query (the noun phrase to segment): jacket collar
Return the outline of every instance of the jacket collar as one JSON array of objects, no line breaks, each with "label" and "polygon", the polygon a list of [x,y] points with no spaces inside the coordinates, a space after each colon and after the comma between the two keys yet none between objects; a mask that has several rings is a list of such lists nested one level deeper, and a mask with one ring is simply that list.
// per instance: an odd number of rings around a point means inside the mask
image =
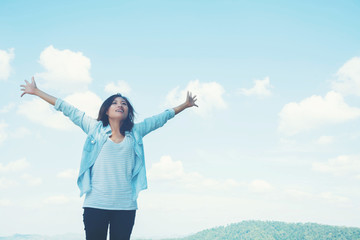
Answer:
[{"label": "jacket collar", "polygon": [[107,132],[107,134],[111,133],[111,129],[110,125],[107,125],[104,130],[106,134]]},{"label": "jacket collar", "polygon": [[[104,130],[105,133],[109,135],[111,134],[111,129],[110,125],[107,125]],[[125,131],[125,135],[129,135],[127,136],[131,135],[130,132],[131,131]]]}]

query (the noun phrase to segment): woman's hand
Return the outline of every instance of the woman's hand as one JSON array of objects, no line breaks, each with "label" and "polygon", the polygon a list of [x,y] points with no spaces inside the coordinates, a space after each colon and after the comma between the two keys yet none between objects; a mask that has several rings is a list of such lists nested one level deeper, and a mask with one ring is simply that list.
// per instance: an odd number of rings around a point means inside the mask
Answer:
[{"label": "woman's hand", "polygon": [[187,92],[186,101],[182,104],[178,106],[173,108],[175,112],[175,114],[177,114],[184,110],[184,109],[195,106],[198,107],[198,105],[194,103],[197,101],[196,96],[197,95],[192,96],[192,93],[188,91]]},{"label": "woman's hand", "polygon": [[198,105],[194,103],[197,101],[196,96],[197,95],[192,96],[192,93],[188,91],[187,90],[187,95],[185,103],[186,107],[192,107],[194,106],[198,107]]},{"label": "woman's hand", "polygon": [[38,88],[37,89],[36,83],[34,79],[34,77],[32,77],[32,82],[30,83],[26,80],[25,79],[26,85],[19,85],[23,88],[20,90],[24,92],[23,93],[22,92],[21,97],[26,94],[28,94],[35,95]]},{"label": "woman's hand", "polygon": [[44,92],[37,88],[36,83],[34,79],[34,77],[32,77],[32,82],[30,83],[26,80],[25,79],[26,85],[19,85],[23,88],[20,90],[24,92],[21,95],[21,97],[26,94],[36,95],[47,102],[52,105],[55,105],[57,98],[54,97]]}]

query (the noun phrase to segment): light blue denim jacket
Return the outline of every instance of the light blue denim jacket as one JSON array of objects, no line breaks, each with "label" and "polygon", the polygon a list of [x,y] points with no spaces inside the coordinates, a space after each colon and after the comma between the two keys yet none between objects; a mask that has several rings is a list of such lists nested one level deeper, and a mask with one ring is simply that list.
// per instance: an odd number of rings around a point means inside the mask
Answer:
[{"label": "light blue denim jacket", "polygon": [[[62,112],[66,116],[75,124],[79,126],[87,135],[87,137],[83,149],[82,156],[77,184],[80,190],[80,197],[91,190],[91,180],[90,169],[95,162],[101,150],[103,145],[111,133],[110,125],[103,127],[102,121],[98,121],[88,116],[83,112],[63,100],[58,98],[55,104],[55,109]],[[141,190],[147,189],[147,183],[144,153],[142,138],[152,131],[164,125],[167,121],[175,116],[175,110],[170,108],[159,114],[145,119],[141,122],[135,124],[131,131],[125,131],[126,136],[134,139],[135,161],[135,165],[132,174],[133,201],[137,199],[138,195]]]}]

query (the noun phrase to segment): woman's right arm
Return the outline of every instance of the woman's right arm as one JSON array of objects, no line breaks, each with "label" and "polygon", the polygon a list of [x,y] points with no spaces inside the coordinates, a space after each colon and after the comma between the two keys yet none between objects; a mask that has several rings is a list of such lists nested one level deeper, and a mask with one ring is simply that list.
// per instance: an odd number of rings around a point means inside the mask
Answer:
[{"label": "woman's right arm", "polygon": [[35,95],[41,98],[50,104],[54,106],[56,106],[55,105],[57,98],[54,97],[44,92],[37,88],[34,78],[33,76],[32,78],[32,82],[30,83],[26,80],[25,79],[26,85],[20,85],[22,88],[23,94],[22,92],[21,97],[26,94]]},{"label": "woman's right arm", "polygon": [[78,126],[87,134],[95,127],[98,121],[88,116],[83,112],[66,102],[61,99],[56,98],[44,92],[37,88],[36,83],[33,76],[31,84],[25,79],[26,85],[21,85],[23,93],[22,93],[21,97],[26,94],[34,95],[39,97],[55,107],[56,110],[63,112],[63,114],[69,118],[72,122]]}]

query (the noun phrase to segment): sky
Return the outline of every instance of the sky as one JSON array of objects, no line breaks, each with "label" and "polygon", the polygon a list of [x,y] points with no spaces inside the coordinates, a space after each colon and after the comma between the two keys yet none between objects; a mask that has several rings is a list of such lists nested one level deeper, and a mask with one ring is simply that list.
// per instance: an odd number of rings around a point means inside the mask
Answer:
[{"label": "sky", "polygon": [[16,234],[44,234],[83,233],[82,203],[76,183],[76,179],[86,134],[50,105],[35,96],[26,95],[21,98],[20,84],[34,76],[39,89],[68,102],[96,119],[100,104],[109,96],[119,92],[128,97],[135,108],[137,122],[183,103],[188,90],[197,95],[198,108],[187,109],[144,138],[145,157],[149,188],[139,194],[133,237],[171,237],[188,235],[207,228],[248,220],[264,220],[292,222],[311,222],[333,225],[360,227],[360,57],[360,2],[355,0],[343,1],[237,1],[233,0],[181,1],[35,1],[5,0],[0,2],[0,124],[0,236]]}]

